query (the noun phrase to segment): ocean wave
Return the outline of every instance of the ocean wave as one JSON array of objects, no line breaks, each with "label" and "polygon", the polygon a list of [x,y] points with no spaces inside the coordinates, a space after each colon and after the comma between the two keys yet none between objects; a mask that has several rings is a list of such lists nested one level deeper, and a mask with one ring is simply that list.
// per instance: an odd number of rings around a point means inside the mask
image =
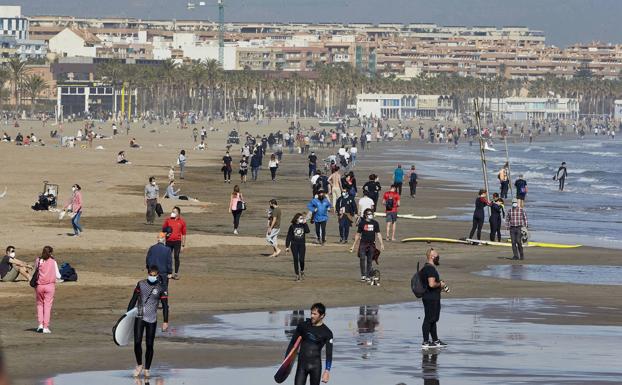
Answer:
[{"label": "ocean wave", "polygon": [[598,182],[599,180],[595,178],[585,177],[581,177],[577,179],[577,182],[582,183],[591,183]]}]

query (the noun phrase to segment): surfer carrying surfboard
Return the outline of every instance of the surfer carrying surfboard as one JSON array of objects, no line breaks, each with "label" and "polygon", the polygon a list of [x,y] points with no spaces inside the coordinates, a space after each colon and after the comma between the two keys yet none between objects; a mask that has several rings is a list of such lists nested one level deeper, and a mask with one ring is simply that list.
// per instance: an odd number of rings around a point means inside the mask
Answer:
[{"label": "surfer carrying surfboard", "polygon": [[[134,350],[137,365],[132,376],[137,377],[144,371],[144,378],[150,377],[150,369],[154,353],[154,343],[157,325],[157,317],[158,303],[162,303],[163,318],[162,331],[165,332],[168,328],[168,317],[169,313],[168,300],[168,293],[158,278],[159,270],[155,265],[149,267],[147,279],[138,282],[128,306],[128,312],[135,307],[139,308],[137,314],[134,324]],[[142,345],[143,335],[146,335],[146,344],[145,361],[143,366],[142,349]]]},{"label": "surfer carrying surfboard", "polygon": [[[326,309],[322,303],[314,303],[311,308],[311,318],[298,325],[293,335],[287,350],[288,354],[294,346],[298,338],[301,337],[300,349],[298,355],[298,363],[295,376],[294,385],[305,385],[309,376],[310,381],[310,385],[319,385],[320,381],[324,383],[328,382],[330,378],[330,372],[332,365],[333,339],[333,333],[323,322],[325,317]],[[322,375],[321,351],[326,346],[326,354],[325,369]]]}]

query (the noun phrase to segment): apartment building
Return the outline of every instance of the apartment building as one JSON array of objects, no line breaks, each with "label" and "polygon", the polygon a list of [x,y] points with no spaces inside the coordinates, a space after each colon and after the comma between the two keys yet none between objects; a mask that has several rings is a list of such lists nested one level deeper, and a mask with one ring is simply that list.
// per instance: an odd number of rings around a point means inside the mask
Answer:
[{"label": "apartment building", "polygon": [[[511,98],[489,99],[484,100],[480,98],[480,105],[484,111],[500,116],[507,120],[523,121],[528,120],[547,120],[552,119],[571,120],[575,120],[579,118],[579,103],[578,99],[553,97],[545,98],[521,97],[509,97]],[[471,110],[472,108],[474,99],[470,99],[468,105]]]},{"label": "apartment building", "polygon": [[405,119],[417,117],[428,117],[433,118],[439,116],[445,116],[453,111],[453,101],[449,96],[441,95],[390,94],[358,94],[356,109],[358,115],[362,117],[379,117],[393,119]]}]

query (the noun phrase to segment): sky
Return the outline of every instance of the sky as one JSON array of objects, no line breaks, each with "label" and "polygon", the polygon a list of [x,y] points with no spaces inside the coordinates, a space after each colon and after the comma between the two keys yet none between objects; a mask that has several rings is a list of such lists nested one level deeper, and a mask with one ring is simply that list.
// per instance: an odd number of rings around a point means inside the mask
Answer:
[{"label": "sky", "polygon": [[[225,21],[236,22],[263,22],[267,21],[288,22],[383,22],[404,23],[431,22],[443,25],[482,26],[525,26],[545,32],[547,43],[562,47],[578,42],[598,41],[616,43],[622,43],[622,0],[225,0]],[[132,17],[146,19],[200,19],[217,20],[217,0],[193,0],[195,3],[207,1],[208,7],[197,7],[192,11],[187,10],[186,0],[0,0],[3,5],[22,5],[22,13],[26,15],[63,15],[97,17],[108,16]]]}]

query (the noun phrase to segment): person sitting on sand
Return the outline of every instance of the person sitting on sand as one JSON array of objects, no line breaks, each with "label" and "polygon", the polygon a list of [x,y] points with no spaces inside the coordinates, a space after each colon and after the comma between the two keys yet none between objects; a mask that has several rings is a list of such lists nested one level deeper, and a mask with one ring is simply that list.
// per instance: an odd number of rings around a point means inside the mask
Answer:
[{"label": "person sitting on sand", "polygon": [[34,267],[16,258],[15,257],[15,246],[8,246],[6,249],[6,254],[0,261],[0,281],[5,282],[16,282],[21,275],[25,280],[30,281]]},{"label": "person sitting on sand", "polygon": [[178,195],[180,189],[175,190],[175,181],[173,180],[171,181],[170,181],[165,193],[164,197],[166,198],[173,199],[185,200],[189,200],[189,197],[188,197],[184,195]]},{"label": "person sitting on sand", "polygon": [[22,145],[23,143],[23,136],[22,134],[18,132],[17,136],[16,134],[15,143],[17,145]]},{"label": "person sitting on sand", "polygon": [[5,132],[4,132],[1,140],[4,142],[9,142],[11,141],[11,137]]},{"label": "person sitting on sand", "polygon": [[125,157],[125,153],[124,151],[120,151],[117,156],[117,164],[131,164]]},{"label": "person sitting on sand", "polygon": [[55,196],[53,194],[49,193],[47,194],[40,194],[37,201],[31,208],[36,211],[45,211],[49,210],[49,208],[54,206],[56,202]]},{"label": "person sitting on sand", "polygon": [[136,139],[134,138],[132,138],[129,143],[131,149],[132,148],[141,148],[141,146],[136,143]]}]

